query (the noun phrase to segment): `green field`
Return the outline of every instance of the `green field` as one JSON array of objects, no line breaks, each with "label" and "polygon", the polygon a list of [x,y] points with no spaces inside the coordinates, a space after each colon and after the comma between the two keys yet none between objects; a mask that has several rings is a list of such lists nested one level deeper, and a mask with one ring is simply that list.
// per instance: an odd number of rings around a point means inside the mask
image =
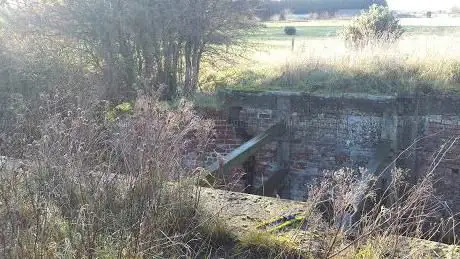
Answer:
[{"label": "green field", "polygon": [[[448,22],[435,22],[433,26],[427,26],[426,19],[421,19],[419,26],[414,19],[410,21],[404,27],[406,31],[402,39],[396,45],[382,47],[376,46],[359,52],[346,49],[339,35],[341,28],[350,21],[342,20],[334,20],[291,22],[274,22],[264,23],[261,29],[248,37],[248,42],[253,44],[245,49],[243,57],[232,63],[209,66],[204,66],[201,78],[201,88],[206,91],[212,91],[218,87],[227,87],[245,90],[274,90],[285,89],[309,92],[333,93],[352,92],[392,95],[409,92],[421,89],[428,92],[437,91],[460,92],[460,26],[450,26]],[[296,26],[295,49],[291,49],[292,36],[284,35],[284,26]],[[456,19],[452,24],[460,25]]]},{"label": "green field", "polygon": [[[285,26],[295,26],[297,30],[296,38],[316,38],[335,37],[339,35],[344,25],[350,22],[346,20],[335,20],[325,21],[297,22],[270,22],[264,23],[262,28],[252,35],[249,39],[260,40],[290,40],[290,36],[285,35],[284,30]],[[407,36],[422,35],[432,35],[443,36],[455,34],[460,34],[460,26],[452,26],[447,24],[447,25],[428,26],[424,25],[403,25]],[[458,24],[456,22],[452,24]]]}]

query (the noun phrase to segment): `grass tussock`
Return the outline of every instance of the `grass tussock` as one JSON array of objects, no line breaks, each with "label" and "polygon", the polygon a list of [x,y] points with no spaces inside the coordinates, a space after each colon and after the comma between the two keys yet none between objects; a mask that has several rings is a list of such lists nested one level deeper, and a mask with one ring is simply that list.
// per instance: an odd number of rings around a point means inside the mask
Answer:
[{"label": "grass tussock", "polygon": [[245,258],[299,258],[303,256],[302,252],[298,250],[299,248],[298,244],[287,237],[277,236],[271,233],[259,232],[253,231],[255,232],[250,232],[243,236],[239,242],[237,248],[241,253],[245,255]]}]

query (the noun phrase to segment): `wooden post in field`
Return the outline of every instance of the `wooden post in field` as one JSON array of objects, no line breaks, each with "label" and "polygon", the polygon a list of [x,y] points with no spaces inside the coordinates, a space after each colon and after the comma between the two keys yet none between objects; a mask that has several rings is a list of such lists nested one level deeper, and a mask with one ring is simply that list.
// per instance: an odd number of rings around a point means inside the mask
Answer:
[{"label": "wooden post in field", "polygon": [[294,51],[295,41],[295,36],[292,37],[291,51]]}]

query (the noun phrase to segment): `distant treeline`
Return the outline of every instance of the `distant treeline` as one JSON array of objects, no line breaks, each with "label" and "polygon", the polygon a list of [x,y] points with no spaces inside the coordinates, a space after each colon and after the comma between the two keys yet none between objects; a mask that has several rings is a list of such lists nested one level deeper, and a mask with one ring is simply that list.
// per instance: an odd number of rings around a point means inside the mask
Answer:
[{"label": "distant treeline", "polygon": [[375,3],[376,4],[387,6],[386,0],[283,0],[279,1],[265,0],[259,9],[258,12],[259,17],[266,18],[276,14],[280,14],[284,10],[290,10],[292,13],[297,14],[315,13],[326,12],[333,13],[339,10],[344,9],[366,9],[371,5]]}]

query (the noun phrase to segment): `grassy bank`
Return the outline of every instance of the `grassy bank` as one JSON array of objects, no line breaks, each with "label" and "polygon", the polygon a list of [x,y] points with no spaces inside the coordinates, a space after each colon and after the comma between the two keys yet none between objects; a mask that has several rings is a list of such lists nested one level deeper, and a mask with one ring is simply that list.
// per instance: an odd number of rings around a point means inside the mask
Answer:
[{"label": "grassy bank", "polygon": [[[337,36],[337,32],[346,21],[340,21],[336,27],[330,21],[323,24],[317,22],[277,23],[269,23],[257,33],[250,37],[249,41],[256,44],[256,48],[248,48],[244,56],[235,63],[215,66],[204,66],[201,78],[201,86],[203,90],[211,91],[218,87],[226,87],[244,90],[295,90],[313,93],[339,93],[343,92],[393,95],[421,90],[425,92],[439,91],[444,92],[460,92],[460,27],[450,26],[408,26],[403,38],[394,46],[376,46],[363,50],[355,51],[345,48],[343,41]],[[298,34],[295,39],[295,47],[292,51],[292,37],[284,35],[283,28],[286,24],[296,26]]]}]

